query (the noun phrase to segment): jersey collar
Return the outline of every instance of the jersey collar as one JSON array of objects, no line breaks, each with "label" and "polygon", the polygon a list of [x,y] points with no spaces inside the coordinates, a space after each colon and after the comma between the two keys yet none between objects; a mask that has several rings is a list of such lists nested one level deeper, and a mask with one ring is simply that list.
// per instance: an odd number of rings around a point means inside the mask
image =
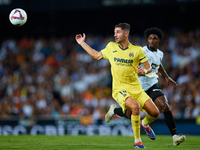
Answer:
[{"label": "jersey collar", "polygon": [[128,47],[124,49],[120,47],[120,45],[118,43],[119,48],[124,51],[125,50],[127,50],[131,44],[131,42]]}]

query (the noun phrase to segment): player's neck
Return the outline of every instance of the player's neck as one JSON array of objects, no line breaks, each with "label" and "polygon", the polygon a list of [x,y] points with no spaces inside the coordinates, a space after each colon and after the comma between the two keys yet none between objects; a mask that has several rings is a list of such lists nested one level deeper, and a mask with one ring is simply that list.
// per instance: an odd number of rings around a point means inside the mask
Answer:
[{"label": "player's neck", "polygon": [[130,44],[130,42],[129,41],[126,41],[119,43],[119,46],[123,49],[127,49]]}]

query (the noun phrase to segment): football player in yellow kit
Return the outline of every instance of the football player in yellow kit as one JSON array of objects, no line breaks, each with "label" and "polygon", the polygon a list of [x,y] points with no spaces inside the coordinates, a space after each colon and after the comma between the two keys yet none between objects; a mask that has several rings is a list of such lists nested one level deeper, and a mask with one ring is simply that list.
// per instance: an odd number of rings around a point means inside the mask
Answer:
[{"label": "football player in yellow kit", "polygon": [[[169,77],[167,73],[163,67],[161,62],[164,56],[164,53],[159,49],[158,49],[161,39],[162,41],[163,35],[162,30],[158,29],[160,28],[153,27],[153,28],[146,29],[144,33],[148,43],[147,45],[143,47],[143,49],[152,67],[152,72],[148,74],[145,76],[138,76],[139,80],[144,91],[151,97],[153,101],[160,111],[161,112],[163,112],[166,124],[172,136],[173,144],[174,145],[178,145],[186,140],[186,139],[185,135],[177,135],[176,132],[176,125],[171,111],[168,102],[167,98],[164,94],[160,88],[158,84],[158,75],[161,74],[165,79],[169,86],[170,82],[174,87],[178,86],[174,80]],[[112,119],[115,114],[116,114],[122,117],[131,118],[131,114],[130,110],[127,109],[125,113],[123,113],[123,109],[120,107],[116,107],[116,105],[112,104],[109,109],[105,116],[105,120],[108,124]],[[148,122],[145,117],[141,122],[141,126],[144,130],[147,135],[150,139],[155,140],[156,136],[152,129],[151,131],[149,124],[152,122]]]},{"label": "football player in yellow kit", "polygon": [[[138,79],[138,73],[147,74],[151,72],[152,70],[151,66],[142,48],[142,47],[134,45],[129,42],[130,25],[126,23],[120,23],[114,26],[114,34],[115,42],[109,42],[105,48],[99,52],[93,49],[88,45],[85,42],[86,35],[77,34],[75,38],[78,44],[90,55],[97,60],[105,59],[109,59],[111,66],[111,72],[113,80],[112,87],[112,94],[113,98],[117,101],[122,108],[124,113],[128,107],[132,113],[131,118],[131,122],[135,140],[134,148],[145,148],[141,140],[140,135],[140,109],[147,112],[150,115],[147,119],[151,122],[157,118],[159,114],[159,110],[148,95],[142,89],[141,85]],[[138,65],[142,63],[145,68]]]}]

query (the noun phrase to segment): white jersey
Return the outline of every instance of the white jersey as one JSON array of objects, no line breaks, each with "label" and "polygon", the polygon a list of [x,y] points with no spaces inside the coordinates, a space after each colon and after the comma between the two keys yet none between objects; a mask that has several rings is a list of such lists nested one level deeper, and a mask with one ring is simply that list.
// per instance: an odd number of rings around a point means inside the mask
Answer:
[{"label": "white jersey", "polygon": [[[156,50],[158,51],[153,51],[149,50],[147,46],[144,46],[143,49],[146,55],[146,57],[147,57],[152,68],[152,73],[157,73],[160,65],[161,65],[161,62],[163,58],[163,52],[158,49]],[[139,82],[141,83],[142,87],[143,90],[146,91],[150,88],[155,84],[159,82],[158,81],[157,77],[152,77],[142,76],[138,76],[139,78]],[[142,65],[141,65],[141,66],[145,67]]]}]

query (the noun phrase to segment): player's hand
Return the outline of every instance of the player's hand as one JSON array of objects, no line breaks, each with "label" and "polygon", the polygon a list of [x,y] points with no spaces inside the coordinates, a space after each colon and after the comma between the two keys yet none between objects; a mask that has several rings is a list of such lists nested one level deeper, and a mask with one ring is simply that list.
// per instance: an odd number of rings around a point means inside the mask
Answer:
[{"label": "player's hand", "polygon": [[157,77],[161,77],[163,75],[159,72],[155,73],[159,76]]},{"label": "player's hand", "polygon": [[164,79],[166,80],[166,81],[169,86],[170,83],[175,87],[179,86],[178,85],[174,80],[169,77]]},{"label": "player's hand", "polygon": [[86,37],[85,33],[83,33],[83,37],[81,34],[77,34],[75,38],[78,44],[80,45],[85,41],[85,37]]},{"label": "player's hand", "polygon": [[139,66],[137,66],[138,71],[137,69],[137,71],[138,75],[143,76],[145,76],[145,72],[143,67]]},{"label": "player's hand", "polygon": [[140,72],[139,71],[138,76],[145,76],[143,73]]}]

